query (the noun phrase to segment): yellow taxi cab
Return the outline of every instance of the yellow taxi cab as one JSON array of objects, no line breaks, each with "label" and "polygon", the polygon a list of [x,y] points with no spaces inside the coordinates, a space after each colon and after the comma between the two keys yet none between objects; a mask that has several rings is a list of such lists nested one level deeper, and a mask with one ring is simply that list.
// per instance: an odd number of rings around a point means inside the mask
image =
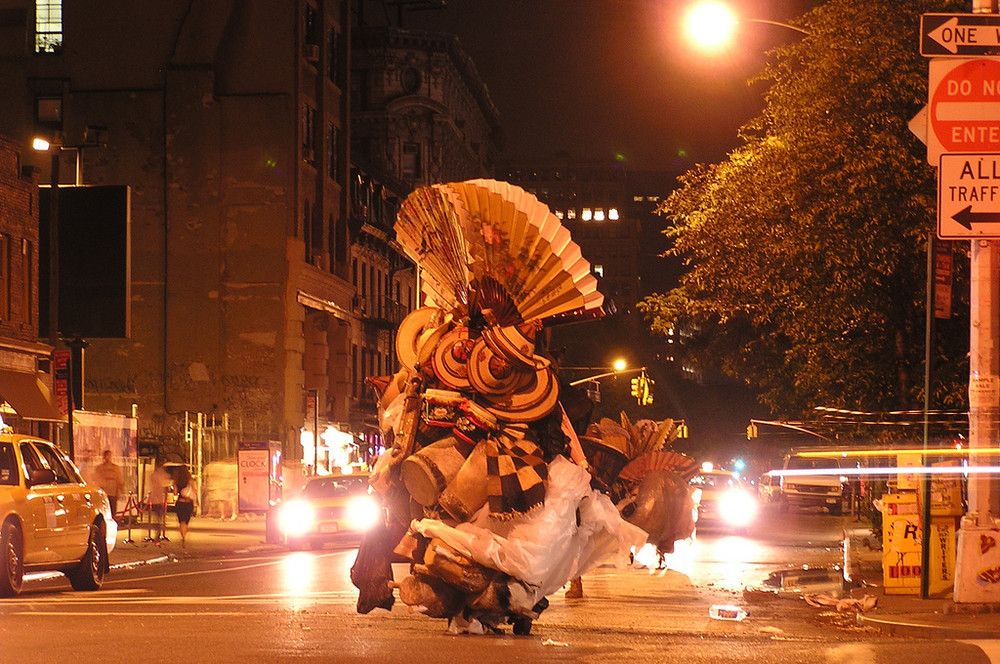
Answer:
[{"label": "yellow taxi cab", "polygon": [[96,590],[100,588],[109,569],[108,555],[115,545],[117,529],[107,497],[101,489],[84,481],[76,467],[59,448],[47,441],[19,434],[0,433],[0,596],[12,596],[20,593],[25,572],[57,571],[66,575],[75,590]]},{"label": "yellow taxi cab", "polygon": [[758,504],[748,485],[741,480],[738,474],[713,467],[709,464],[704,464],[702,470],[690,480],[696,513],[696,529],[712,528],[731,529],[743,532],[756,520]]},{"label": "yellow taxi cab", "polygon": [[362,474],[318,476],[309,480],[298,495],[281,504],[278,515],[278,526],[287,545],[292,549],[301,549],[307,543],[314,549],[320,549],[325,542],[335,541],[351,535],[358,536],[373,528],[384,516],[384,509],[369,489],[368,474]]}]

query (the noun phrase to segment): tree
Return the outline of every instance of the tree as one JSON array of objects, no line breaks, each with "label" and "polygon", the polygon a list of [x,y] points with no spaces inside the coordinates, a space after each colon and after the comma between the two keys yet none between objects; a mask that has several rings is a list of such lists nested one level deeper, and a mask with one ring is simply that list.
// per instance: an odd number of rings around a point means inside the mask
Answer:
[{"label": "tree", "polygon": [[[936,182],[933,168],[926,163],[926,150],[906,125],[926,102],[927,66],[917,49],[921,13],[968,11],[957,3],[925,0],[832,0],[802,16],[798,23],[810,34],[775,50],[757,81],[768,85],[763,112],[741,129],[741,144],[720,164],[698,166],[680,178],[681,185],[659,209],[672,222],[667,231],[672,253],[686,258],[688,270],[675,290],[649,297],[639,306],[654,332],[680,331],[690,360],[720,369],[751,387],[774,412],[797,417],[817,405],[873,411],[914,407],[922,390],[927,233],[934,227]],[[937,404],[957,405],[965,391],[960,369],[968,349],[968,328],[954,323],[940,334],[935,363],[947,368],[947,377],[935,385]]]}]

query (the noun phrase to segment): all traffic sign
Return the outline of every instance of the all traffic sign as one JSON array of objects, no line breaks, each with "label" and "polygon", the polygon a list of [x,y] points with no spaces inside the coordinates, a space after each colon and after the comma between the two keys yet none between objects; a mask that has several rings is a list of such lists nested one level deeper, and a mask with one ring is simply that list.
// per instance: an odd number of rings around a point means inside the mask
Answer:
[{"label": "all traffic sign", "polygon": [[1000,238],[1000,154],[943,154],[940,158],[938,178],[938,237],[943,239]]},{"label": "all traffic sign", "polygon": [[929,128],[927,140],[929,162],[935,164],[942,153],[1000,153],[1000,58],[958,59],[935,59],[930,60],[928,118]]},{"label": "all traffic sign", "polygon": [[920,53],[925,56],[943,57],[954,56],[1000,55],[1000,14],[923,14],[921,18],[921,36]]}]

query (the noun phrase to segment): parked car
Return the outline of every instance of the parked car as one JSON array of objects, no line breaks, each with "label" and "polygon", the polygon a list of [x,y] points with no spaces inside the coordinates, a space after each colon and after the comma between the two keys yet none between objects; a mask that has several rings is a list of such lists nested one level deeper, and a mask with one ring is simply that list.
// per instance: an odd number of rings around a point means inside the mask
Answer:
[{"label": "parked car", "polygon": [[101,489],[84,481],[75,465],[52,443],[37,438],[4,432],[0,437],[0,596],[13,596],[20,592],[25,572],[42,571],[57,571],[65,574],[75,590],[96,590],[100,588],[109,569],[108,555],[115,545],[117,529],[107,497]]},{"label": "parked car", "polygon": [[282,503],[278,508],[278,527],[287,545],[293,550],[302,549],[307,542],[313,550],[321,548],[324,543],[343,539],[347,536],[358,536],[374,527],[384,516],[384,508],[370,491],[367,474],[321,476],[310,479],[304,486],[301,493]]},{"label": "parked car", "polygon": [[696,508],[696,530],[707,527],[725,529],[734,529],[743,533],[756,518],[758,511],[757,501],[751,488],[735,473],[720,469],[704,468],[689,483],[693,488],[693,497]]},{"label": "parked car", "polygon": [[757,485],[757,491],[758,501],[762,504],[777,504],[780,500],[780,475],[763,474],[759,479]]},{"label": "parked car", "polygon": [[790,454],[784,459],[780,485],[780,506],[783,511],[791,507],[826,507],[832,515],[840,515],[843,511],[846,477],[841,475],[841,463],[836,457],[824,457]]}]

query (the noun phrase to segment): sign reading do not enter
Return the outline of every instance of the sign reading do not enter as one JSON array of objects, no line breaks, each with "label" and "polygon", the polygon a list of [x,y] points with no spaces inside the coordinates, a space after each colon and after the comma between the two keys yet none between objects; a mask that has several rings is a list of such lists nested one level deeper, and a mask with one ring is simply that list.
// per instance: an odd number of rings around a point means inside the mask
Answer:
[{"label": "sign reading do not enter", "polygon": [[941,153],[1000,153],[1000,58],[954,59],[937,58],[929,62],[929,102],[928,161],[936,166]]}]

